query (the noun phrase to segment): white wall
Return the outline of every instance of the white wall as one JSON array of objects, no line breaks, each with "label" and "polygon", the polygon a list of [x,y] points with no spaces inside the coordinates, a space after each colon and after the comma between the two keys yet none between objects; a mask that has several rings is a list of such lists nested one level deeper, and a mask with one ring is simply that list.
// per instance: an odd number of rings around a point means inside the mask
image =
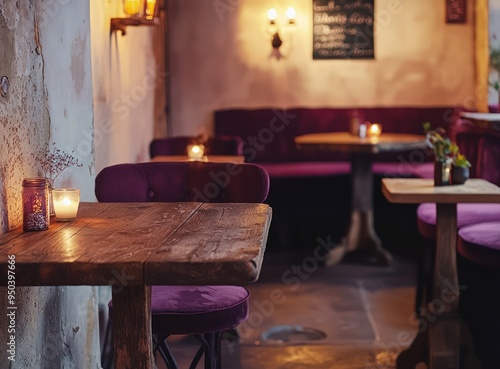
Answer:
[{"label": "white wall", "polygon": [[95,129],[94,134],[96,166],[96,172],[107,166],[119,163],[149,161],[148,146],[153,137],[154,108],[154,94],[157,84],[161,83],[161,77],[156,76],[156,66],[152,42],[154,30],[152,27],[128,27],[126,37],[117,32],[109,36],[110,18],[121,16],[121,0],[113,0],[107,1],[91,0],[92,72],[94,88],[94,117]]},{"label": "white wall", "polygon": [[[92,137],[88,138],[81,132],[92,131],[92,88],[90,71],[89,6],[85,1],[22,0],[0,2],[0,76],[7,76],[12,84],[7,98],[0,97],[0,223],[2,233],[21,224],[21,183],[23,178],[41,174],[39,163],[34,160],[33,155],[47,148],[52,141],[58,148],[67,151],[77,148],[80,141],[87,140],[92,148]],[[25,288],[17,287],[16,292],[17,319],[16,324],[16,362],[8,362],[5,338],[6,314],[0,314],[1,336],[0,367],[13,369],[42,368],[99,369],[99,351],[97,319],[96,289],[89,287],[59,287]],[[81,189],[83,200],[92,199],[94,175],[92,154],[80,157],[84,167],[66,171],[56,185],[71,185]],[[0,298],[0,310],[6,312],[6,298]],[[5,288],[0,288],[0,296],[6,296]]]},{"label": "white wall", "polygon": [[[312,60],[312,2],[308,0],[241,0],[237,1],[171,0],[169,9],[170,35],[172,128],[175,135],[211,132],[212,112],[217,109],[234,107],[351,106],[441,106],[467,103],[474,92],[473,23],[473,0],[468,0],[467,24],[445,24],[445,2],[432,0],[376,0],[375,17],[375,60]],[[284,34],[282,48],[286,58],[279,60],[269,58],[271,50],[270,35],[266,33],[268,8],[274,6],[281,15],[290,4],[298,11],[295,29]]]}]

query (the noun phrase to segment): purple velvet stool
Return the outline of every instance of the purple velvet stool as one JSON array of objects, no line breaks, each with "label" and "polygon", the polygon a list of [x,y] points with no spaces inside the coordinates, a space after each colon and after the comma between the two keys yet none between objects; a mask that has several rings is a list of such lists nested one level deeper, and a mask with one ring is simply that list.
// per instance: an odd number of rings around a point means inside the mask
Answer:
[{"label": "purple velvet stool", "polygon": [[500,221],[491,221],[465,226],[459,229],[457,245],[458,252],[461,257],[461,273],[460,284],[466,287],[461,293],[460,302],[460,311],[468,325],[471,332],[476,353],[481,362],[481,368],[486,369],[496,369],[500,368],[500,266]]},{"label": "purple velvet stool", "polygon": [[[265,170],[255,164],[237,164],[194,162],[151,162],[153,163],[123,164],[104,168],[96,178],[95,194],[100,202],[178,202],[186,201],[255,203],[265,201],[269,188],[269,176]],[[203,354],[205,361],[205,369],[221,369],[220,354],[222,333],[236,327],[247,319],[249,291],[243,287],[235,286],[154,286],[152,290],[152,329],[155,341],[155,350],[159,350],[169,369],[177,369],[177,364],[165,341],[169,335],[188,334],[196,336],[202,343],[189,368],[194,369]]]},{"label": "purple velvet stool", "polygon": [[[478,204],[469,203],[465,204],[457,204],[457,226],[459,229],[465,226],[478,223],[492,221],[500,221],[500,204]],[[436,228],[436,205],[433,203],[424,203],[419,205],[417,209],[418,227],[420,234],[425,238],[431,240],[435,240]]]},{"label": "purple velvet stool", "polygon": [[500,218],[496,221],[485,222],[466,226],[459,229],[458,236],[458,252],[467,259],[473,262],[484,266],[500,268]]},{"label": "purple velvet stool", "polygon": [[210,137],[202,142],[198,142],[196,137],[188,136],[178,136],[152,140],[149,147],[150,158],[162,155],[185,155],[187,152],[187,145],[195,143],[203,143],[205,147],[205,155],[242,155],[243,149],[243,140],[238,136],[224,136],[220,136]]}]

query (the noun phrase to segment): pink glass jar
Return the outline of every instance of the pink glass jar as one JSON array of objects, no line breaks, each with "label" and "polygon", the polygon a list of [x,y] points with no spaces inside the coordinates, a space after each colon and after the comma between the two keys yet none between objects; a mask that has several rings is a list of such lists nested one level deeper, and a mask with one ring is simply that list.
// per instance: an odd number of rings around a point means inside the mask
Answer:
[{"label": "pink glass jar", "polygon": [[48,182],[46,178],[27,178],[22,181],[23,190],[22,194],[23,208],[23,230],[27,232],[30,231],[37,231],[46,230],[49,228],[50,220]]}]

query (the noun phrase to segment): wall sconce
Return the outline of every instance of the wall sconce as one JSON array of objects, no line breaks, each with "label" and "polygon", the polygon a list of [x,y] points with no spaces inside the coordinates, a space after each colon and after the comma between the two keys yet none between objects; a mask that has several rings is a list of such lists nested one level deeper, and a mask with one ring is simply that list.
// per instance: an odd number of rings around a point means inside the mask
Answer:
[{"label": "wall sconce", "polygon": [[[278,15],[276,9],[272,8],[268,10],[269,28],[268,32],[272,35],[271,44],[273,49],[270,57],[275,57],[279,60],[283,56],[279,50],[283,42],[279,34],[279,28],[276,23]],[[286,11],[286,16],[288,20],[287,25],[295,25],[296,12],[293,7],[289,7]]]},{"label": "wall sconce", "polygon": [[158,16],[158,5],[157,0],[123,0],[123,11],[127,17],[117,18],[111,18],[110,34],[116,31],[121,31],[122,36],[126,35],[126,26],[153,26],[159,24],[157,16]]}]

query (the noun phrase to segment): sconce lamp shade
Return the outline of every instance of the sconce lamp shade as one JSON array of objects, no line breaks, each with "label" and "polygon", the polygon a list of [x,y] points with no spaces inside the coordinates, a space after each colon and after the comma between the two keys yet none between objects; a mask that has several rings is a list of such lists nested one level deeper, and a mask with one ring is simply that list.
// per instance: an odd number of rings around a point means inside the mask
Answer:
[{"label": "sconce lamp shade", "polygon": [[156,11],[156,5],[157,1],[155,0],[146,0],[145,7],[145,17],[147,20],[151,20],[155,17]]},{"label": "sconce lamp shade", "polygon": [[277,11],[273,8],[272,8],[268,10],[268,19],[269,19],[271,24],[274,24],[277,17]]},{"label": "sconce lamp shade", "polygon": [[296,16],[296,12],[294,8],[293,7],[289,7],[286,12],[286,15],[288,19],[290,24],[293,24],[295,21]]},{"label": "sconce lamp shade", "polygon": [[131,16],[135,16],[139,15],[140,11],[141,0],[123,0],[123,10],[126,15]]},{"label": "sconce lamp shade", "polygon": [[150,26],[159,24],[157,17],[158,11],[158,5],[157,0],[123,0],[123,13],[128,17],[118,18],[112,18],[111,21],[110,32],[121,31],[122,35],[126,35],[126,26],[142,26],[140,25]]}]

